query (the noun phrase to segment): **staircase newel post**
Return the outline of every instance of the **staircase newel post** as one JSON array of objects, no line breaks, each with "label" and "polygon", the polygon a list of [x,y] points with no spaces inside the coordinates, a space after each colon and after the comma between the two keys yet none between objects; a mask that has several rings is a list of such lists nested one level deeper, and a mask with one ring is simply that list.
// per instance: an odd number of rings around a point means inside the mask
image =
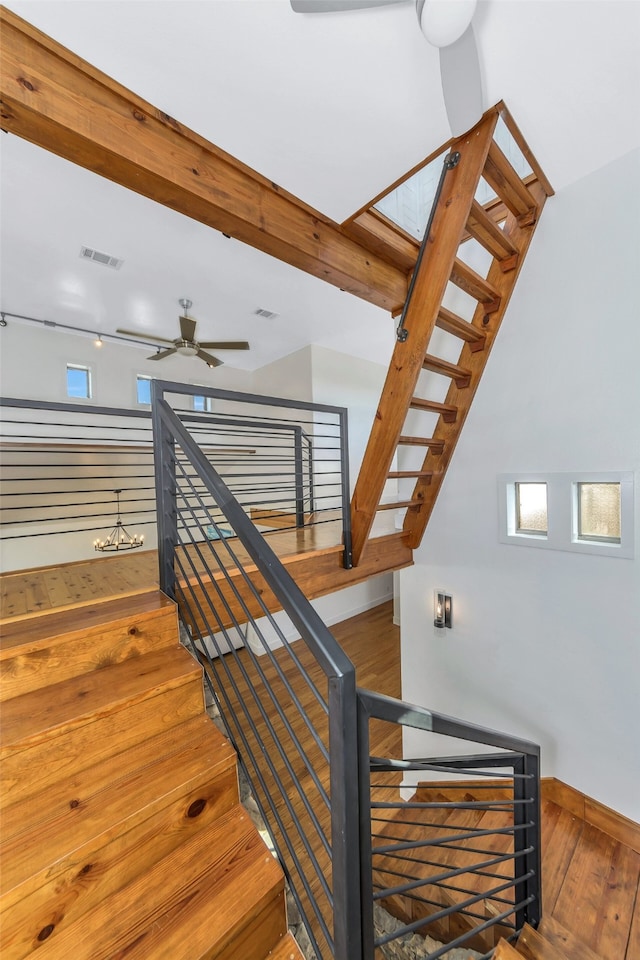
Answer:
[{"label": "staircase newel post", "polygon": [[357,698],[354,668],[347,672],[329,678],[329,733],[332,854],[334,960],[365,960],[362,950],[362,938],[360,876],[360,844],[358,763]]},{"label": "staircase newel post", "polygon": [[370,747],[369,725],[370,714],[363,700],[358,696],[358,755],[360,834],[360,873],[363,960],[373,960],[375,951],[372,861],[372,830],[370,801],[371,791]]},{"label": "staircase newel post", "polygon": [[514,853],[532,849],[515,860],[516,875],[532,875],[515,884],[515,899],[517,904],[533,898],[516,911],[516,929],[520,931],[526,922],[536,928],[541,918],[541,827],[539,757],[533,754],[523,754],[514,765],[514,793],[514,826],[525,827],[514,832]]},{"label": "staircase newel post", "polygon": [[151,387],[155,485],[159,572],[159,587],[166,595],[175,601],[175,553],[178,541],[176,496],[177,486],[175,472],[175,442],[166,425],[162,415],[162,408],[167,404],[163,397],[164,390],[162,381],[152,380]]}]

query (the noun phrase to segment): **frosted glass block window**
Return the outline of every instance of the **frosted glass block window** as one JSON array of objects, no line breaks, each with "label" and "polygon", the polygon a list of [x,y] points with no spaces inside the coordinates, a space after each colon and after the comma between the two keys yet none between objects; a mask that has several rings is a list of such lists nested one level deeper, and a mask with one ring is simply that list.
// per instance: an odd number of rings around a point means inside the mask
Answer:
[{"label": "frosted glass block window", "polygon": [[91,399],[91,372],[89,367],[77,364],[72,364],[68,363],[66,369],[67,394],[70,398],[79,399]]},{"label": "frosted glass block window", "polygon": [[519,533],[539,535],[547,535],[547,484],[538,482],[528,483],[519,482],[515,484],[516,530]]},{"label": "frosted glass block window", "polygon": [[619,483],[577,483],[578,509],[578,539],[583,540],[602,541],[619,543],[621,538],[621,489]]}]

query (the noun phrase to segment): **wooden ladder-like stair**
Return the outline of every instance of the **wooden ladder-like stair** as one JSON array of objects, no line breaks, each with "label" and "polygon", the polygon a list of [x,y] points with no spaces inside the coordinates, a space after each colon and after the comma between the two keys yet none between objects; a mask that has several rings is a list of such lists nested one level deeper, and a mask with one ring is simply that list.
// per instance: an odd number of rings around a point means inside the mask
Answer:
[{"label": "wooden ladder-like stair", "polygon": [[302,955],[287,930],[283,873],[239,802],[236,754],[205,713],[201,667],[178,642],[176,606],[156,590],[143,594],[5,623],[0,647],[2,715],[0,950],[3,960],[21,960],[36,952],[41,960],[164,960],[300,959]]},{"label": "wooden ladder-like stair", "polygon": [[[406,509],[403,531],[412,550],[419,545],[519,273],[550,187],[502,103],[497,106],[469,133],[451,144],[451,153],[460,153],[459,163],[446,173],[440,198],[434,211],[428,242],[415,270],[409,297],[404,308],[403,323],[409,336],[396,344],[352,501],[353,561],[356,565],[362,556],[377,510]],[[504,115],[536,174],[523,181],[493,138],[499,114]],[[409,237],[378,222],[368,235],[377,253],[388,251],[390,261],[405,263],[412,247]],[[418,396],[418,377],[424,369],[449,380],[449,390],[443,402]],[[463,319],[442,304],[449,283],[468,294],[477,303],[471,320]],[[491,255],[487,276],[482,276],[464,262],[463,244],[472,237]],[[436,327],[461,341],[460,357],[454,362],[437,356],[431,345]],[[404,430],[405,419],[411,410],[438,416],[434,430],[416,436]],[[425,454],[418,469],[391,469],[399,447],[423,448]],[[413,492],[394,503],[381,502],[387,480],[413,481]],[[351,231],[364,243],[376,214],[369,211],[351,224]],[[474,198],[482,177],[498,197],[484,207]],[[413,264],[419,254],[413,241]]]}]

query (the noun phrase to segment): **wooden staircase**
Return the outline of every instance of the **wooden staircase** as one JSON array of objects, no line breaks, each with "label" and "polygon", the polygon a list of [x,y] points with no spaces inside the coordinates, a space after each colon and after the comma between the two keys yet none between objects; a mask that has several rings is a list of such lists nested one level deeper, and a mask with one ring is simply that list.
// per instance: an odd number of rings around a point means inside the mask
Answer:
[{"label": "wooden staircase", "polygon": [[[377,510],[406,509],[403,529],[408,546],[414,549],[419,545],[533,235],[544,203],[552,190],[502,103],[498,105],[468,134],[451,143],[450,154],[459,153],[458,164],[446,173],[440,198],[434,210],[430,233],[421,257],[415,241],[388,221],[384,224],[372,208],[344,227],[362,242],[368,237],[373,249],[397,266],[410,264],[414,273],[400,323],[408,335],[396,344],[352,502],[353,563],[360,562]],[[523,181],[493,138],[500,113],[535,172]],[[450,385],[444,402],[419,396],[418,378],[423,369],[447,379]],[[449,284],[465,292],[477,304],[470,320],[464,319],[442,304]],[[490,254],[490,265],[484,277],[465,263],[464,244],[472,238]],[[433,345],[435,329],[442,330],[461,341],[460,355],[456,362],[438,356]],[[415,435],[405,431],[405,421],[410,410],[438,416],[434,430]],[[399,447],[424,449],[421,465],[414,469],[391,469]],[[393,503],[381,502],[387,480],[413,481],[412,492]],[[498,198],[483,206],[474,198],[481,178],[493,189]]]},{"label": "wooden staircase", "polygon": [[291,960],[303,956],[287,931],[283,874],[239,801],[235,753],[204,712],[202,669],[178,642],[176,606],[156,590],[47,615],[17,619],[5,625],[1,642],[2,756],[1,917],[0,952],[4,960],[21,960],[37,951],[41,960],[106,960],[110,958],[192,960],[262,960],[267,957]]},{"label": "wooden staircase", "polygon": [[[536,930],[526,923],[514,944],[506,941],[513,931],[496,926],[477,933],[478,925],[502,912],[513,895],[503,890],[497,900],[485,895],[467,917],[453,913],[415,929],[448,944],[463,934],[474,934],[465,945],[483,954],[495,948],[493,960],[635,960],[640,956],[640,827],[554,779],[542,780],[541,826],[542,830],[542,919]],[[387,842],[413,842],[441,838],[442,846],[403,851],[408,875],[417,879],[433,877],[452,868],[465,870],[453,880],[423,886],[423,900],[416,899],[417,890],[388,896],[381,904],[402,923],[415,923],[459,903],[466,896],[489,893],[495,884],[477,868],[476,839],[456,840],[454,849],[449,838],[469,830],[499,830],[510,823],[512,817],[498,806],[491,810],[440,807],[428,808],[426,824],[412,809],[389,810],[387,822],[379,822],[373,841],[374,848]],[[508,799],[511,791],[485,781],[479,791],[473,781],[447,782],[420,784],[413,799],[420,802],[439,804]],[[397,861],[379,854],[374,860],[374,882],[383,889],[394,889],[397,879]],[[499,834],[482,838],[482,846],[498,857],[509,852],[509,839]],[[504,875],[510,868],[504,862],[496,869]]]}]

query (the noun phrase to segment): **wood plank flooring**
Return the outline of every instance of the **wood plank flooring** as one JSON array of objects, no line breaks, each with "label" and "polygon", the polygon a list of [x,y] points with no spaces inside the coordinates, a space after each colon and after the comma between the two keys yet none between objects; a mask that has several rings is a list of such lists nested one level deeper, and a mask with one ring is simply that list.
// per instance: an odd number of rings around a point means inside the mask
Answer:
[{"label": "wood plank flooring", "polygon": [[[0,575],[0,618],[5,622],[28,616],[37,616],[55,609],[73,609],[87,602],[98,602],[115,597],[131,596],[158,586],[158,559],[156,550],[137,550],[106,557],[102,556],[61,566],[42,567]],[[342,527],[340,521],[331,521],[297,529],[273,531],[264,535],[266,540],[307,596],[313,598],[362,581],[378,574],[412,564],[412,554],[400,532],[371,539],[362,564],[347,571],[343,565]],[[255,569],[245,548],[235,538],[214,544],[201,545],[201,552],[208,556],[213,577],[229,584],[228,576],[241,583],[238,565],[242,563],[249,572]],[[184,578],[190,583],[197,582],[197,574],[205,570],[199,552],[190,546],[185,549],[179,568],[184,570]],[[270,609],[279,609],[271,597]]]}]

